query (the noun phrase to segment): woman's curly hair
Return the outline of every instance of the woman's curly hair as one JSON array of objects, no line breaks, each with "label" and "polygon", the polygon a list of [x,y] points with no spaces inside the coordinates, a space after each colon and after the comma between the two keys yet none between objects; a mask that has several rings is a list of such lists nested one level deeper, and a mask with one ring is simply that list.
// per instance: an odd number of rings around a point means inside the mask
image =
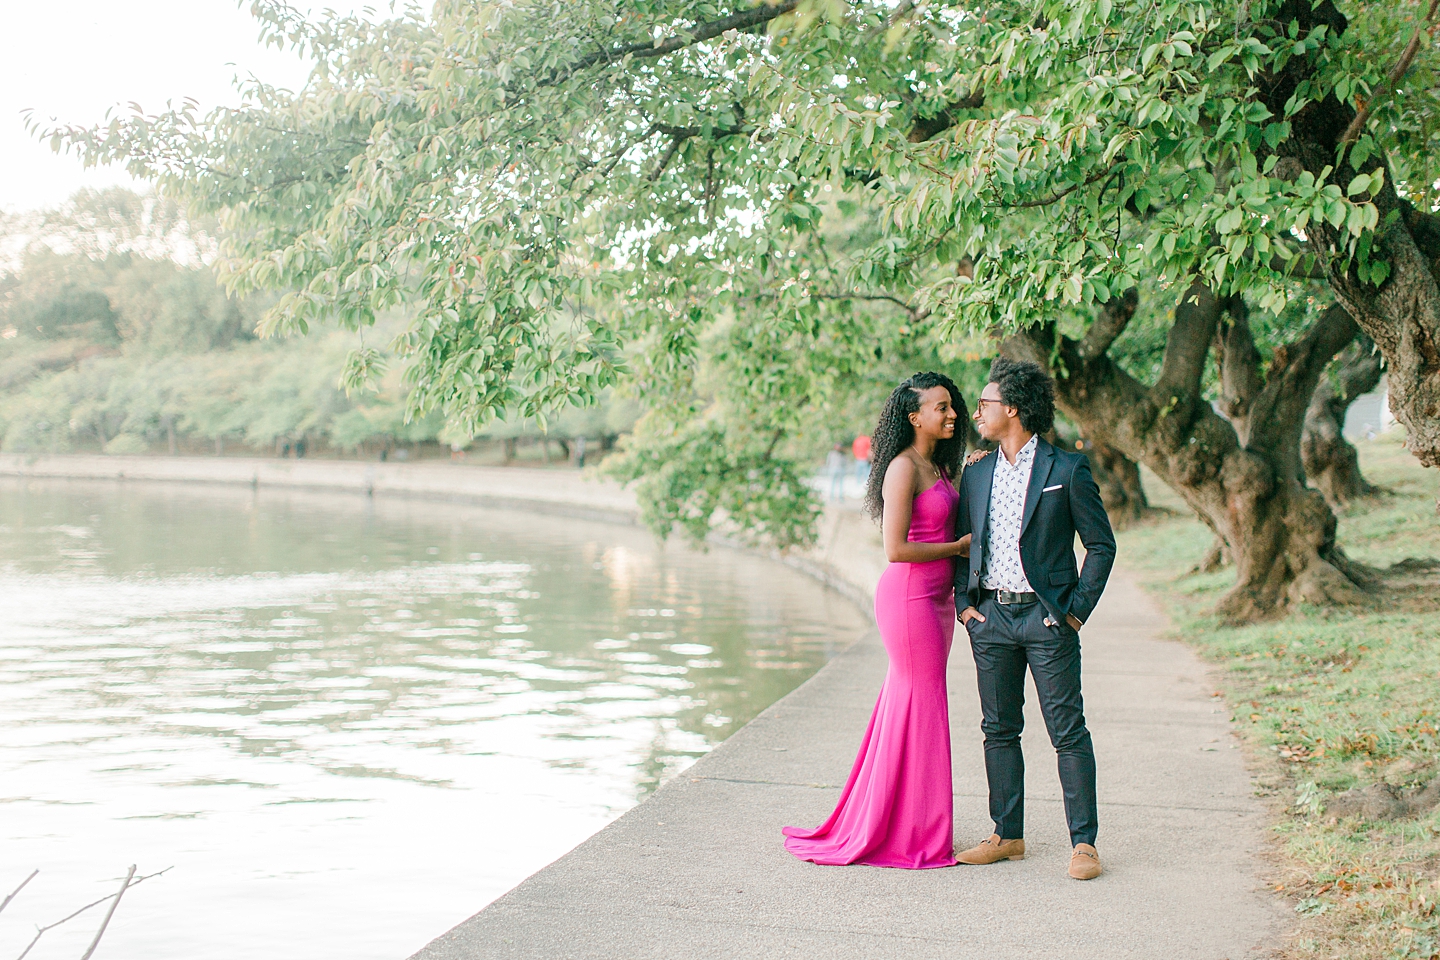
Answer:
[{"label": "woman's curly hair", "polygon": [[997,384],[1003,406],[1015,407],[1024,430],[1037,435],[1046,435],[1054,426],[1054,385],[1052,379],[1036,363],[999,357],[991,365],[987,381]]},{"label": "woman's curly hair", "polygon": [[864,510],[874,518],[880,519],[883,509],[882,491],[885,473],[891,461],[914,442],[914,430],[908,415],[918,411],[922,392],[937,386],[944,386],[950,394],[952,407],[957,411],[957,428],[954,438],[938,440],[931,460],[951,481],[956,476],[964,453],[966,440],[967,407],[955,383],[946,375],[934,372],[921,372],[913,375],[900,383],[890,394],[883,407],[872,436],[872,466],[865,495]]}]

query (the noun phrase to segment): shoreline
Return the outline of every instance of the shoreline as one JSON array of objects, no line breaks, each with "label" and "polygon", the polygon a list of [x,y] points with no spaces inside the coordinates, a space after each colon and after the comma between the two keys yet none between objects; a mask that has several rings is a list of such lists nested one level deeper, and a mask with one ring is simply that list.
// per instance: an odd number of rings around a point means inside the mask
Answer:
[{"label": "shoreline", "polygon": [[[0,476],[21,479],[205,484],[287,488],[470,503],[480,506],[638,527],[640,510],[632,492],[591,470],[482,466],[440,461],[390,462],[234,457],[117,456],[94,454],[0,454]],[[757,548],[715,533],[706,542],[772,559],[805,573],[855,603],[865,617],[870,617],[874,587],[885,564],[854,549],[859,544],[881,549],[877,530],[855,509],[828,507],[822,525],[818,544],[810,550],[787,552]]]},{"label": "shoreline", "polygon": [[268,458],[119,456],[84,454],[38,455],[0,454],[0,476],[40,480],[98,480],[293,488],[467,502],[498,509],[520,509],[539,513],[629,525],[638,524],[638,510],[633,497],[616,483],[583,472],[514,467],[485,467],[443,462],[381,462]]}]

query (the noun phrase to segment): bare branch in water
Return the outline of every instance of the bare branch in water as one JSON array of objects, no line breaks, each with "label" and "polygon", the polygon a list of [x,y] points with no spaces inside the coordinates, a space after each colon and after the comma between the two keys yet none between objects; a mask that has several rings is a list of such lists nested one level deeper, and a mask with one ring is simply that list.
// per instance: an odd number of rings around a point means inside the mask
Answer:
[{"label": "bare branch in water", "polygon": [[[130,887],[135,886],[148,879],[162,875],[174,867],[168,867],[155,873],[132,879],[135,870],[133,866],[121,890],[85,905],[62,919],[42,927],[37,927],[37,934],[16,960],[23,960],[46,932],[65,923],[92,908],[113,899],[118,903],[119,897]],[[105,927],[114,911],[113,904],[99,933],[103,933]],[[99,939],[98,933],[91,945],[91,953]],[[86,957],[91,956],[88,951]]]},{"label": "bare branch in water", "polygon": [[0,903],[0,912],[2,912],[9,904],[39,872],[37,868],[23,881],[19,885],[19,886]]},{"label": "bare branch in water", "polygon": [[81,960],[90,960],[96,949],[100,940],[116,910],[125,891],[130,886],[138,866],[131,865],[119,891],[115,894],[108,910],[88,949],[81,958]]}]

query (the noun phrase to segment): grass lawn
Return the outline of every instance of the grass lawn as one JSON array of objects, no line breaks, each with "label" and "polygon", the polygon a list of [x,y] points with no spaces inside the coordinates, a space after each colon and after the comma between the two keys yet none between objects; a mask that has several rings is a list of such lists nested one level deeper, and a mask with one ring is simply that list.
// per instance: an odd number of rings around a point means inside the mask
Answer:
[{"label": "grass lawn", "polygon": [[[1223,627],[1210,611],[1233,579],[1233,567],[1208,574],[1192,573],[1213,537],[1168,489],[1148,475],[1146,488],[1154,504],[1172,508],[1176,514],[1120,533],[1120,555],[1170,611],[1173,633],[1213,663],[1234,724],[1246,741],[1257,790],[1273,804],[1274,888],[1294,908],[1294,926],[1278,955],[1293,960],[1320,958],[1406,960],[1440,958],[1440,807],[1399,819],[1334,814],[1342,792],[1384,783],[1398,792],[1428,784],[1440,774],[1440,570],[1419,575],[1406,595],[1381,598],[1368,610],[1302,608],[1283,620],[1241,627]],[[1379,568],[1409,557],[1440,557],[1439,470],[1423,470],[1403,447],[1396,431],[1359,446],[1363,473],[1389,492],[1346,511],[1339,521],[1339,543],[1350,557]]]}]

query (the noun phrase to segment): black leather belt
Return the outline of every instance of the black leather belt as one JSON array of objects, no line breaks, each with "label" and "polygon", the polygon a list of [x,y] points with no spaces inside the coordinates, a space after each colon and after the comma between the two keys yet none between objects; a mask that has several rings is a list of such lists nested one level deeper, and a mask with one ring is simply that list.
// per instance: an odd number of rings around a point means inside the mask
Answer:
[{"label": "black leather belt", "polygon": [[1033,592],[1014,592],[1006,590],[993,590],[982,588],[979,594],[982,600],[994,597],[997,603],[1008,605],[1020,605],[1038,602],[1038,595]]}]

